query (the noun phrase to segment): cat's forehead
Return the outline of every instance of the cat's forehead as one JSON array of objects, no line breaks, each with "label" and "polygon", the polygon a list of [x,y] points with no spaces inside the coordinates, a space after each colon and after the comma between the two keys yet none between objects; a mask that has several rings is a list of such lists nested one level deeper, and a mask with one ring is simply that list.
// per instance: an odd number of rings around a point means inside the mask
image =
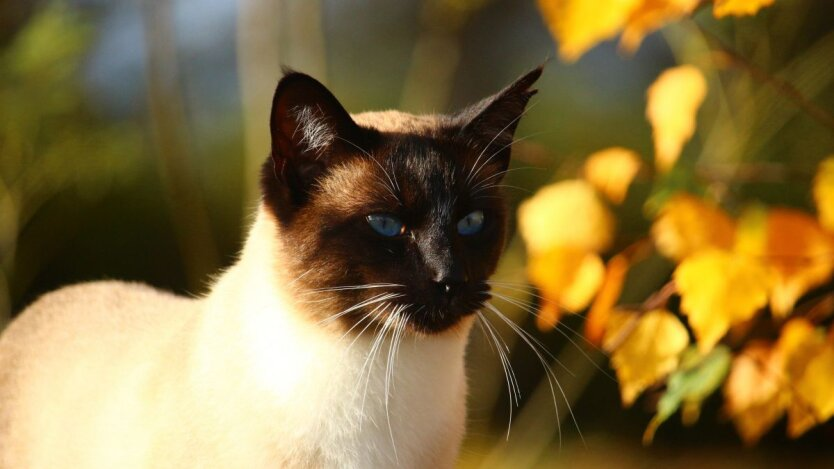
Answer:
[{"label": "cat's forehead", "polygon": [[402,127],[396,132],[380,131],[375,145],[363,149],[343,164],[332,168],[320,185],[330,200],[345,209],[390,203],[401,207],[406,206],[416,209],[432,210],[434,206],[447,205],[457,198],[460,187],[461,175],[464,171],[459,145],[449,138],[423,134],[424,129],[407,133],[403,132]]},{"label": "cat's forehead", "polygon": [[381,132],[428,135],[434,133],[448,122],[448,116],[440,115],[416,115],[394,110],[381,111],[365,112],[351,115],[354,121],[361,126],[375,129]]}]

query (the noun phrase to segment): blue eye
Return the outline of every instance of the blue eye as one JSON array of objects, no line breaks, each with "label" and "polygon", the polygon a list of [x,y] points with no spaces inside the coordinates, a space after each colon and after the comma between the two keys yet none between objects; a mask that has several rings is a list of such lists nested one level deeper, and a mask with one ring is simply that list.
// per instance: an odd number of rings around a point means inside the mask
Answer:
[{"label": "blue eye", "polygon": [[370,226],[380,235],[388,237],[392,237],[404,234],[405,230],[404,224],[397,218],[389,215],[373,214],[367,216],[366,219]]},{"label": "blue eye", "polygon": [[479,209],[468,214],[457,223],[457,230],[459,234],[467,236],[476,234],[482,230],[484,219],[484,213]]}]

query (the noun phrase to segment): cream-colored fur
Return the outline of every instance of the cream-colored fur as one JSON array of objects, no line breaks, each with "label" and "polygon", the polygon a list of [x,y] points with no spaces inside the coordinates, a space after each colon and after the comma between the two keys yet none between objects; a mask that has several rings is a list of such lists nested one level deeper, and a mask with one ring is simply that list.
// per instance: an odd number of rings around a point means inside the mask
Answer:
[{"label": "cream-colored fur", "polygon": [[186,299],[139,284],[110,281],[74,285],[43,296],[13,322],[0,339],[0,460],[3,468],[162,468],[166,467],[235,468],[287,467],[452,467],[464,430],[466,390],[463,357],[471,320],[439,336],[404,338],[395,366],[389,401],[385,402],[385,382],[388,342],[373,362],[366,391],[360,372],[371,347],[372,329],[358,338],[320,325],[292,309],[285,287],[292,280],[281,272],[281,248],[274,218],[261,208],[239,261],[221,276],[205,298]]}]

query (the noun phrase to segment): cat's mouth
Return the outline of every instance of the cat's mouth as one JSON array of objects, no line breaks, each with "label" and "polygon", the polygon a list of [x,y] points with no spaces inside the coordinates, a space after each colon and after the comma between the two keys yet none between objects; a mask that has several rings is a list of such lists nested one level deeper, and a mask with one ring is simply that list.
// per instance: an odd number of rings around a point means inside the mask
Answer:
[{"label": "cat's mouth", "polygon": [[460,294],[455,296],[441,296],[436,302],[425,304],[424,308],[418,313],[413,315],[410,320],[413,329],[417,332],[429,334],[435,334],[440,333],[455,326],[464,318],[477,312],[491,297],[488,291],[480,291],[471,293]]},{"label": "cat's mouth", "polygon": [[453,328],[465,318],[474,314],[491,298],[491,294],[482,288],[476,291],[462,290],[455,292],[431,295],[419,294],[412,294],[394,289],[388,292],[374,294],[357,303],[361,308],[354,307],[352,312],[343,316],[349,330],[362,330],[366,327],[374,328],[373,324],[382,328],[403,328],[419,334],[438,334]]}]

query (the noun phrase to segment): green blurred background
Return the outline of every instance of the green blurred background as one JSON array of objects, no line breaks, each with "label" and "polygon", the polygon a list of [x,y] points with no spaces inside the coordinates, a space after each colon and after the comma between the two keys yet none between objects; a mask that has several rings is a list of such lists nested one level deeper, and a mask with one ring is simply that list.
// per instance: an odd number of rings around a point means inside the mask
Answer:
[{"label": "green blurred background", "polygon": [[[451,111],[486,96],[556,53],[534,1],[504,0],[327,0],[66,0],[59,2],[4,0],[0,2],[0,316],[4,323],[40,294],[68,283],[107,278],[135,280],[183,293],[202,293],[209,275],[233,262],[257,200],[256,172],[269,147],[267,118],[272,91],[284,65],[314,75],[328,85],[351,112],[392,107],[412,112]],[[659,183],[640,175],[622,207],[617,208],[620,247],[646,234],[645,201],[671,187],[689,187],[712,192],[732,211],[754,200],[812,210],[809,183],[819,160],[834,153],[834,134],[771,88],[715,58],[703,33],[709,31],[763,69],[791,83],[816,106],[834,110],[834,1],[779,0],[755,17],[715,21],[708,9],[648,37],[635,56],[623,56],[612,42],[603,43],[572,65],[552,59],[538,85],[540,91],[518,131],[514,167],[524,168],[508,176],[514,206],[546,182],[576,176],[585,155],[616,144],[637,150],[651,165],[651,131],[644,117],[646,88],[662,70],[677,63],[695,63],[707,72],[710,90],[699,115],[699,131],[686,147],[674,179]],[[508,399],[500,362],[476,330],[470,344],[470,429],[462,455],[463,467],[737,467],[834,466],[834,424],[821,425],[796,442],[786,439],[783,422],[755,448],[744,449],[730,423],[720,417],[720,396],[710,400],[699,423],[686,429],[675,418],[660,429],[653,446],[643,449],[639,440],[652,410],[652,393],[630,409],[621,409],[617,386],[602,355],[574,334],[582,329],[581,317],[569,317],[554,333],[538,334],[527,314],[505,303],[497,306],[542,340],[566,366],[553,366],[565,393],[557,396],[559,419],[536,357],[505,328],[499,328],[510,345],[523,397],[507,439]],[[665,282],[673,266],[655,257],[630,274],[622,302],[639,302]],[[497,276],[504,281],[524,282],[524,247],[513,239]]]}]

